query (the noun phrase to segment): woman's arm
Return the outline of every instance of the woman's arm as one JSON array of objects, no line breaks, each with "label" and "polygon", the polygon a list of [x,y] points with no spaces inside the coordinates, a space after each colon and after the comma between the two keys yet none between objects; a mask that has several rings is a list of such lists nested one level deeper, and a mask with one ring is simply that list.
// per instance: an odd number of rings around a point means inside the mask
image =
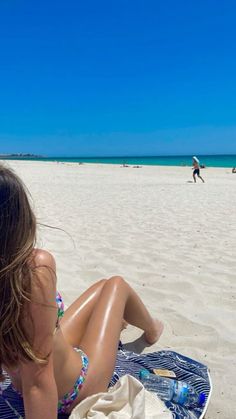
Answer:
[{"label": "woman's arm", "polygon": [[54,377],[53,362],[53,333],[55,328],[57,316],[57,312],[55,300],[56,290],[56,285],[55,262],[52,256],[48,252],[42,251],[37,251],[35,258],[35,268],[36,276],[32,286],[32,301],[29,305],[29,309],[33,322],[28,319],[24,322],[29,335],[33,337],[33,342],[34,349],[39,357],[47,359],[46,363],[37,363],[33,361],[28,361],[22,362],[20,366],[22,383],[22,387],[26,419],[57,419],[57,408],[58,398],[57,389]]},{"label": "woman's arm", "polygon": [[57,419],[57,408],[58,398],[57,389],[54,377],[53,367],[51,358],[46,367],[39,366],[34,363],[28,363],[22,368],[23,378],[23,393],[25,413],[25,419]]}]

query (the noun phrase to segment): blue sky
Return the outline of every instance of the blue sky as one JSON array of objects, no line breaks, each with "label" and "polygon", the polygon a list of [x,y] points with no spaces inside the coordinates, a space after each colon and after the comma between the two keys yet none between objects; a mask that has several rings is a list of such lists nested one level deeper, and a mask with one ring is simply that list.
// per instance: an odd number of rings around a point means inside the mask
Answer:
[{"label": "blue sky", "polygon": [[116,0],[56,1],[0,0],[0,153],[23,152],[57,156],[62,155],[72,156],[141,155],[236,153],[236,2],[232,0],[200,0],[196,1],[170,0]]}]

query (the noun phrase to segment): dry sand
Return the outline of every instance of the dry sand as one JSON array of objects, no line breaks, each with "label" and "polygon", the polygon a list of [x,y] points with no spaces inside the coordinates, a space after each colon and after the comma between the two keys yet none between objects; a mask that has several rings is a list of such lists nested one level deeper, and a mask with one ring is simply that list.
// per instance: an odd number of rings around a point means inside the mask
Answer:
[{"label": "dry sand", "polygon": [[140,331],[130,326],[123,333],[122,339],[130,349],[148,351],[170,348],[209,365],[213,382],[213,393],[206,419],[235,419],[236,411],[236,340],[235,327],[236,287],[235,283],[236,261],[236,232],[235,225],[236,203],[236,174],[232,174],[230,169],[207,168],[201,172],[207,183],[192,184],[191,167],[160,167],[124,168],[117,165],[71,164],[15,161],[8,163],[24,180],[32,195],[37,216],[40,222],[61,228],[66,232],[40,227],[39,245],[53,253],[57,262],[59,288],[67,304],[96,280],[118,274],[124,276],[136,290],[154,315],[159,317],[165,322],[165,330],[159,342],[150,348],[144,348]]}]

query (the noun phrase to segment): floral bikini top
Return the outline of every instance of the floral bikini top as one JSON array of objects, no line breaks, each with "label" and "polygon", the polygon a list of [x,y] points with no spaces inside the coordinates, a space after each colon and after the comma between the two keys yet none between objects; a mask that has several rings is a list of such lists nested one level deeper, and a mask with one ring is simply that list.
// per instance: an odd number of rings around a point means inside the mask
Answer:
[{"label": "floral bikini top", "polygon": [[61,296],[59,292],[57,290],[56,295],[56,302],[58,309],[58,311],[56,325],[55,332],[58,329],[60,320],[63,317],[64,313],[64,303]]}]

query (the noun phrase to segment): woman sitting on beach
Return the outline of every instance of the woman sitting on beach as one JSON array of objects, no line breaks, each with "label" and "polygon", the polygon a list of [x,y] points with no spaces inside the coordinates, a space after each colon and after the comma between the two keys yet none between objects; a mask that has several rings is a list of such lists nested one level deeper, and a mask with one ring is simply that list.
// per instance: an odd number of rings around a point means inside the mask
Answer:
[{"label": "woman sitting on beach", "polygon": [[92,286],[85,292],[64,312],[62,299],[56,288],[56,267],[54,258],[49,252],[35,248],[36,236],[36,220],[28,199],[23,183],[10,169],[0,166],[0,330],[0,373],[3,380],[2,370],[6,371],[11,378],[14,389],[22,395],[24,401],[25,417],[37,419],[55,419],[58,413],[68,413],[82,400],[90,395],[107,390],[115,365],[117,350],[123,319],[143,330],[146,341],[151,344],[157,341],[164,327],[160,321],[153,319],[136,293],[121,277],[115,276],[107,280],[103,279]]}]

